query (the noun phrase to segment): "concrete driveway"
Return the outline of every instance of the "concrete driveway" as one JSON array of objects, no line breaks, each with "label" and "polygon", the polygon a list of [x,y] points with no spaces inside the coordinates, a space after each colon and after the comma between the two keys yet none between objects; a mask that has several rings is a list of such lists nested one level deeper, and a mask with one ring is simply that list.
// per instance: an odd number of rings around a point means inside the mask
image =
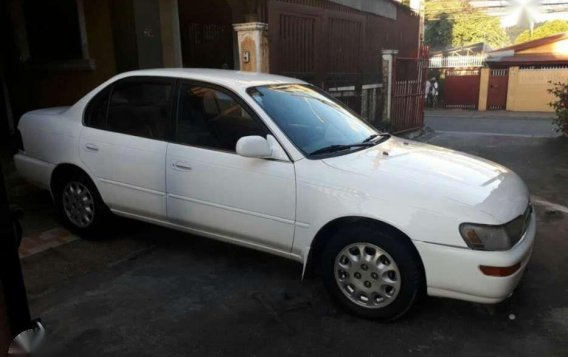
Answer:
[{"label": "concrete driveway", "polygon": [[[118,220],[108,229],[113,234],[103,242],[73,241],[25,258],[23,263],[34,314],[42,317],[48,330],[48,343],[43,355],[56,356],[147,356],[166,355],[233,356],[354,356],[414,355],[499,356],[567,356],[568,347],[568,138],[477,134],[462,129],[449,132],[432,132],[421,139],[431,143],[465,151],[499,162],[517,171],[529,184],[538,215],[538,234],[534,254],[522,283],[511,298],[494,307],[443,299],[428,298],[403,319],[394,323],[382,324],[358,319],[336,308],[317,279],[300,280],[301,266],[296,263],[261,253],[137,222]],[[47,195],[31,198],[20,192],[16,199],[24,208],[30,198],[35,212],[48,212],[50,203]]]},{"label": "concrete driveway", "polygon": [[559,135],[554,129],[552,122],[553,117],[553,113],[526,112],[484,111],[486,112],[458,110],[427,110],[425,114],[425,125],[440,133],[454,133],[465,132],[483,135],[515,136],[538,137],[554,137]]}]

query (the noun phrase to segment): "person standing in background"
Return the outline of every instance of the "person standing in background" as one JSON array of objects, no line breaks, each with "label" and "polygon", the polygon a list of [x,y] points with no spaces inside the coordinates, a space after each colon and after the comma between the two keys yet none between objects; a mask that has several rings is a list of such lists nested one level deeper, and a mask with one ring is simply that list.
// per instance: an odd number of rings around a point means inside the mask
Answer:
[{"label": "person standing in background", "polygon": [[425,85],[425,90],[424,94],[425,106],[428,106],[430,102],[430,98],[431,84],[429,80],[426,80]]},{"label": "person standing in background", "polygon": [[432,78],[431,89],[431,97],[432,107],[435,108],[437,107],[438,103],[438,101],[439,87],[436,76]]}]

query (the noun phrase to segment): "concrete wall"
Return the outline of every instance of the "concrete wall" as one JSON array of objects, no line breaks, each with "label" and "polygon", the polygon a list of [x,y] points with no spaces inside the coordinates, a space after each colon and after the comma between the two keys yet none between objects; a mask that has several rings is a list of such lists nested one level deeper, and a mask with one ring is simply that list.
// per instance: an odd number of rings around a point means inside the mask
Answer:
[{"label": "concrete wall", "polygon": [[7,69],[7,79],[13,111],[16,118],[26,111],[36,108],[49,106],[70,105],[96,86],[116,73],[110,8],[109,4],[111,0],[101,0],[99,1],[84,1],[84,17],[89,57],[96,62],[94,68],[82,69],[48,68],[21,63],[12,68]]},{"label": "concrete wall", "polygon": [[117,66],[117,72],[121,72],[138,69],[163,67],[164,59],[162,47],[163,39],[171,40],[171,33],[162,34],[163,30],[169,31],[169,26],[162,26],[162,16],[168,24],[172,22],[167,13],[168,8],[166,1],[152,0],[113,0],[111,4],[113,32]]},{"label": "concrete wall", "polygon": [[161,36],[160,11],[158,0],[138,0],[133,1],[134,9],[135,29],[138,51],[137,55],[139,69],[163,67],[163,60]]},{"label": "concrete wall", "polygon": [[179,37],[178,0],[86,0],[82,2],[84,8],[81,20],[84,26],[84,40],[86,58],[74,61],[81,64],[72,66],[62,63],[55,65],[34,64],[27,60],[29,56],[25,28],[25,19],[21,10],[21,0],[10,0],[12,36],[15,48],[6,54],[12,64],[6,71],[6,80],[11,103],[16,121],[23,112],[43,107],[70,105],[101,83],[118,73],[141,68],[160,67],[181,67],[181,53]]},{"label": "concrete wall", "polygon": [[182,67],[182,61],[179,25],[179,17],[177,0],[161,0],[159,3],[160,15],[162,48],[163,58],[162,58],[164,67]]},{"label": "concrete wall", "polygon": [[509,76],[507,100],[507,110],[512,111],[536,111],[551,112],[554,110],[547,104],[554,100],[553,96],[546,91],[553,86],[550,82],[568,82],[568,68],[554,69],[519,69],[519,67],[510,67]]},{"label": "concrete wall", "polygon": [[113,40],[116,62],[116,72],[118,73],[133,70],[138,68],[138,60],[137,56],[138,50],[135,29],[134,9],[131,0],[112,0],[110,3]]}]

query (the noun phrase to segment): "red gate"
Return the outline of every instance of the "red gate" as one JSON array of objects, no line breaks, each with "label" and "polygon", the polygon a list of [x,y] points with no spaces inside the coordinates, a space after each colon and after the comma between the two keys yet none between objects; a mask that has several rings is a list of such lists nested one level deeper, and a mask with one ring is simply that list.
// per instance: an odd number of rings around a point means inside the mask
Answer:
[{"label": "red gate", "polygon": [[392,131],[397,133],[419,129],[423,126],[424,118],[425,84],[428,68],[428,47],[421,47],[418,58],[412,58],[396,57],[394,64],[392,93],[391,114]]},{"label": "red gate", "polygon": [[446,70],[442,91],[444,104],[445,108],[452,109],[458,108],[461,109],[477,109],[479,100],[480,77],[480,73],[479,69],[475,69],[471,70]]},{"label": "red gate", "polygon": [[491,69],[490,71],[487,98],[487,110],[505,110],[506,108],[508,85],[508,69]]}]

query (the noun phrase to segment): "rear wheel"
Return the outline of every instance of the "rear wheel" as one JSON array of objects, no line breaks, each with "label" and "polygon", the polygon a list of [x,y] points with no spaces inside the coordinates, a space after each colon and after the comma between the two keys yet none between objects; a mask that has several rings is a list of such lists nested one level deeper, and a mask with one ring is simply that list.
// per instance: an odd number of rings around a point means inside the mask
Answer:
[{"label": "rear wheel", "polygon": [[411,244],[406,238],[392,232],[388,233],[383,232],[373,225],[363,225],[358,227],[352,227],[341,229],[334,234],[324,248],[322,256],[322,276],[324,284],[330,293],[340,305],[355,314],[365,318],[386,321],[395,319],[406,313],[419,297],[423,282],[423,277],[420,260]]},{"label": "rear wheel", "polygon": [[102,200],[95,186],[89,178],[85,174],[77,173],[70,174],[59,180],[54,193],[56,204],[59,214],[66,226],[83,238],[94,239],[99,239],[103,236],[100,233],[101,224],[108,218],[109,214],[108,209]]}]

